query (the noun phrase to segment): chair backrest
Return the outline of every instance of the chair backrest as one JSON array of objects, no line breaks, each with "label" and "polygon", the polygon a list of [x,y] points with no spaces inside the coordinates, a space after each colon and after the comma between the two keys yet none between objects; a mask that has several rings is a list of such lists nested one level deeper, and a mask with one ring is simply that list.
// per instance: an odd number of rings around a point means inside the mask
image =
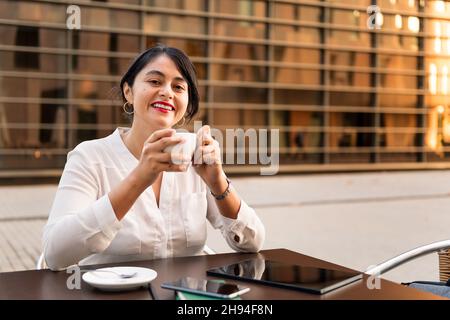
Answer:
[{"label": "chair backrest", "polygon": [[448,249],[445,249],[438,251],[439,271],[439,275],[440,281],[445,282],[449,281],[450,279],[450,250]]}]

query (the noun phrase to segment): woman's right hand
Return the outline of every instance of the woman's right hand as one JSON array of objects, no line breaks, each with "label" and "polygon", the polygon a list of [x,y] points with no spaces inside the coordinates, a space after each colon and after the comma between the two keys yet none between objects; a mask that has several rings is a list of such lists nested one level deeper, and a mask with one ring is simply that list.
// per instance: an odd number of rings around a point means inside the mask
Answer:
[{"label": "woman's right hand", "polygon": [[183,172],[187,170],[190,159],[183,159],[164,151],[166,147],[175,145],[185,140],[182,137],[174,136],[176,130],[169,128],[154,131],[150,137],[145,141],[137,169],[140,177],[146,180],[146,185],[151,185],[162,171]]}]

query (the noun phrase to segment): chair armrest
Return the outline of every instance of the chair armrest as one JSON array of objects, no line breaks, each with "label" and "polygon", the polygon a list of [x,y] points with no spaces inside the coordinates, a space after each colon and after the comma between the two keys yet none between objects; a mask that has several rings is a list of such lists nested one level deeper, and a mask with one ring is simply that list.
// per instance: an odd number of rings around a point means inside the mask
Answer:
[{"label": "chair armrest", "polygon": [[373,275],[380,275],[390,270],[395,268],[400,265],[424,255],[438,251],[444,249],[450,248],[450,240],[444,240],[436,242],[421,246],[403,253],[399,255],[373,267],[365,271],[366,274]]},{"label": "chair armrest", "polygon": [[44,255],[42,252],[41,255],[40,255],[36,264],[36,270],[46,269],[47,267],[47,266],[45,262]]},{"label": "chair armrest", "polygon": [[209,248],[206,244],[203,249],[203,252],[208,255],[212,255],[217,253],[216,252],[210,248]]}]

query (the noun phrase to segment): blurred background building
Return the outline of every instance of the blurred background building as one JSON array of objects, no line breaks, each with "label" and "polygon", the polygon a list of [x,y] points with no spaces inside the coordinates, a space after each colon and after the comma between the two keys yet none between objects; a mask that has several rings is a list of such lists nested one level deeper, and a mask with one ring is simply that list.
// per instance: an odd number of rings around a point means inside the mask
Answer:
[{"label": "blurred background building", "polygon": [[[217,128],[276,128],[280,130],[280,171],[301,172],[307,171],[450,168],[450,3],[446,1],[418,0],[270,0],[183,0],[17,1],[0,0],[0,177],[59,176],[64,165],[67,152],[83,140],[106,136],[119,125],[127,125],[120,100],[115,98],[112,91],[136,54],[159,42],[183,49],[194,61],[197,69],[202,103],[198,119]],[[81,8],[81,30],[68,30],[66,8],[73,3]],[[378,5],[381,11],[375,18],[381,29],[368,29],[367,21],[375,17],[366,12],[369,5]],[[256,172],[251,166],[228,166],[228,170],[241,173]]]}]

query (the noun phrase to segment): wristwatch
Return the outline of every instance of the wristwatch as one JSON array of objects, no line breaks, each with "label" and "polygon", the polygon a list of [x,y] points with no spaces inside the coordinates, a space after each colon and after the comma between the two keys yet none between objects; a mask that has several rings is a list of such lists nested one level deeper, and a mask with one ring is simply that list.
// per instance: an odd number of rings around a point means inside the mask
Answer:
[{"label": "wristwatch", "polygon": [[223,200],[231,191],[231,187],[230,189],[231,183],[231,181],[227,178],[226,177],[227,184],[228,184],[226,189],[223,193],[219,195],[215,195],[212,191],[210,191],[211,195],[217,200]]}]

